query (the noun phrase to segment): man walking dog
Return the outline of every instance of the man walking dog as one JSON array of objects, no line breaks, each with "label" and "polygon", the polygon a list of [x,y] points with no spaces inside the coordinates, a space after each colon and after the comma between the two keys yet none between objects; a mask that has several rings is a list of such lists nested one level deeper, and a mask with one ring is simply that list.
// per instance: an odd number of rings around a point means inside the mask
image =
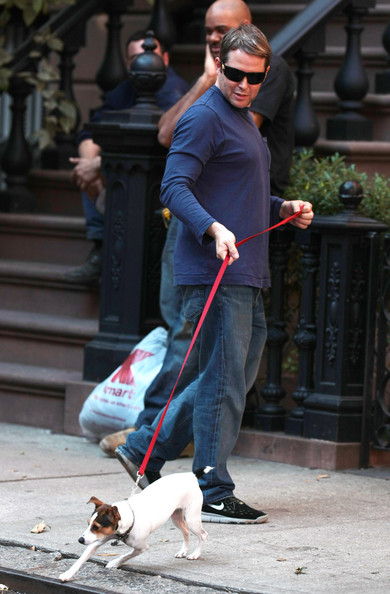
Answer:
[{"label": "man walking dog", "polygon": [[[259,133],[249,109],[268,73],[271,51],[267,39],[258,28],[248,23],[228,31],[222,40],[219,57],[215,59],[217,82],[185,112],[176,126],[161,188],[161,200],[180,220],[175,252],[175,284],[182,286],[185,317],[196,327],[220,267],[219,259],[229,258],[229,264],[202,326],[196,344],[198,372],[195,379],[174,399],[168,409],[147,468],[157,477],[165,461],[176,458],[193,437],[195,446],[193,469],[210,465],[214,469],[200,479],[204,500],[202,521],[233,523],[260,523],[266,521],[267,515],[237,499],[233,494],[235,485],[227,470],[227,461],[237,439],[244,410],[246,394],[256,378],[266,336],[266,324],[260,289],[270,286],[268,266],[268,235],[264,234],[246,244],[237,252],[236,241],[252,235],[303,209],[292,223],[304,230],[311,222],[313,215],[310,203],[298,201],[289,202],[270,194],[270,155],[265,141]],[[126,444],[117,448],[116,455],[131,476],[135,478],[159,421],[161,413],[151,426],[144,426],[128,436]],[[145,475],[140,483],[143,488],[149,483]]]}]

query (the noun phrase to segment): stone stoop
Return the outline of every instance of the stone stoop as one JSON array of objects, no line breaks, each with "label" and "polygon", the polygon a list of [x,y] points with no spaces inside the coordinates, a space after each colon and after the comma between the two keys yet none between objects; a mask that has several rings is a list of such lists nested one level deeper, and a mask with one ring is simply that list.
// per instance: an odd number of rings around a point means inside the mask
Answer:
[{"label": "stone stoop", "polygon": [[[82,382],[82,373],[85,344],[91,340],[98,330],[99,300],[99,286],[90,287],[68,283],[64,276],[66,271],[84,261],[92,245],[85,238],[85,226],[83,217],[55,214],[0,214],[0,416],[3,421],[45,427],[57,432],[67,432],[70,405],[66,402],[67,384],[74,382]],[[60,203],[66,197],[53,192]]]},{"label": "stone stoop", "polygon": [[[44,214],[57,214],[63,216],[83,216],[82,203],[79,188],[71,181],[71,170],[32,169],[29,173],[29,190],[33,193],[37,200],[37,212]],[[75,147],[75,156],[77,156],[77,150]]]},{"label": "stone stoop", "polygon": [[339,443],[313,439],[308,439],[276,432],[271,433],[248,429],[242,429],[232,454],[275,462],[281,462],[311,468],[321,468],[327,470],[342,470],[359,467],[360,443]]},{"label": "stone stoop", "polygon": [[[360,443],[340,443],[323,440],[309,439],[277,432],[270,433],[242,427],[232,455],[300,466],[310,468],[317,468],[327,470],[341,470],[356,469],[360,467]],[[374,467],[390,467],[390,452],[370,448],[370,465]]]},{"label": "stone stoop", "polygon": [[17,363],[9,363],[0,361],[0,417],[3,422],[46,428],[56,432],[64,433],[65,388],[68,382],[81,381],[81,372],[72,371],[51,367],[41,367],[37,365],[29,365]]}]

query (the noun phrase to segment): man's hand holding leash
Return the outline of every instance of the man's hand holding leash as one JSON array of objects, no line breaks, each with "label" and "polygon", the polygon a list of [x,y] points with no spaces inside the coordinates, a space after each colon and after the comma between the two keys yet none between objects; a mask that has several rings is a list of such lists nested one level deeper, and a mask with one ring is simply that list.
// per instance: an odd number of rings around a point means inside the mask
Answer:
[{"label": "man's hand holding leash", "polygon": [[[216,253],[216,257],[224,261],[228,254],[230,258],[228,264],[230,265],[239,258],[239,253],[236,246],[236,239],[234,234],[223,225],[215,221],[207,230],[207,234],[211,236],[215,241]],[[291,224],[301,229],[306,229],[311,223],[314,215],[311,203],[296,200],[294,201],[286,201],[282,203],[279,214],[281,219],[286,219],[299,212],[301,213],[291,220]]]},{"label": "man's hand holding leash", "polygon": [[282,203],[280,210],[279,215],[281,219],[285,219],[289,217],[297,212],[303,207],[301,214],[292,220],[291,224],[301,229],[306,229],[311,223],[314,215],[311,203],[298,200],[294,200],[292,201],[286,201]]}]

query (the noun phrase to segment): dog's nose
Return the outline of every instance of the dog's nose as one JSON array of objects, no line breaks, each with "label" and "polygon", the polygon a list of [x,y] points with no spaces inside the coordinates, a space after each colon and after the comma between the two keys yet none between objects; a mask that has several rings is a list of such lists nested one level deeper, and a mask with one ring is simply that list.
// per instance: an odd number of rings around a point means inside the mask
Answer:
[{"label": "dog's nose", "polygon": [[80,544],[85,544],[85,540],[83,536],[81,536],[78,540]]}]

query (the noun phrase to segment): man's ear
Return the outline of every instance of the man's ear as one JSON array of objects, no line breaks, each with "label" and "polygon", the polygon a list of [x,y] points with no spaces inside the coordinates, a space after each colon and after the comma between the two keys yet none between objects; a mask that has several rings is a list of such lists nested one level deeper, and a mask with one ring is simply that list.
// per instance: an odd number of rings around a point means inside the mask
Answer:
[{"label": "man's ear", "polygon": [[221,68],[221,61],[219,57],[216,57],[215,60],[215,64],[217,69],[220,70]]},{"label": "man's ear", "polygon": [[164,53],[163,51],[162,58],[165,66],[166,68],[169,64],[169,53],[165,51]]}]

